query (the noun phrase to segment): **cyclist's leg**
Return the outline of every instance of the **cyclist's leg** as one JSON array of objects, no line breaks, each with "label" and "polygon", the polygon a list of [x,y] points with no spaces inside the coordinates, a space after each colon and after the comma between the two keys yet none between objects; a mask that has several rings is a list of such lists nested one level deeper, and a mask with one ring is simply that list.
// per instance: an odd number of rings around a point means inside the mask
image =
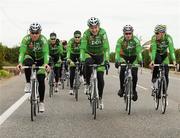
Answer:
[{"label": "cyclist's leg", "polygon": [[168,65],[165,65],[165,75],[167,86],[168,89],[169,79],[169,69]]},{"label": "cyclist's leg", "polygon": [[[32,66],[34,62],[33,58],[31,56],[27,55],[25,56],[24,65],[27,66]],[[31,69],[30,68],[28,69],[23,70],[25,71],[26,82],[29,83],[30,83]]]},{"label": "cyclist's leg", "polygon": [[73,86],[75,74],[75,67],[70,67],[70,89],[73,89]]},{"label": "cyclist's leg", "polygon": [[[98,86],[99,98],[102,99],[103,92],[104,86],[104,70],[105,70],[104,66],[101,66],[97,68],[97,80]],[[99,64],[97,65],[103,64],[104,57],[103,59],[103,57],[105,56],[101,55],[96,55],[92,56],[93,59],[95,64]]]},{"label": "cyclist's leg", "polygon": [[97,74],[98,87],[99,97],[101,99],[102,99],[104,86],[104,71],[98,71]]},{"label": "cyclist's leg", "polygon": [[133,85],[133,99],[135,102],[138,98],[136,89],[138,77],[138,68],[132,68],[132,75],[133,79],[132,77]]},{"label": "cyclist's leg", "polygon": [[87,85],[90,85],[90,78],[92,73],[92,69],[89,65],[93,64],[94,63],[94,59],[93,61],[92,57],[88,57],[87,59],[86,57],[85,64],[86,68],[85,66],[86,72],[85,70],[86,74],[86,79]]},{"label": "cyclist's leg", "polygon": [[[154,67],[152,75],[152,83],[156,83],[155,82],[157,78],[157,76],[159,72],[159,67]],[[162,57],[160,56],[161,55],[157,53],[156,56],[155,60],[155,64],[161,64],[162,62]]]},{"label": "cyclist's leg", "polygon": [[38,90],[39,92],[40,98],[40,102],[44,102],[45,88],[45,84],[44,80],[45,78],[45,74],[38,74],[37,77],[39,84]]},{"label": "cyclist's leg", "polygon": [[[73,88],[73,86],[75,75],[75,66],[70,66],[70,92]],[[74,62],[76,62],[76,55],[75,54],[71,54],[70,57],[70,59]]]},{"label": "cyclist's leg", "polygon": [[122,66],[120,70],[119,78],[120,82],[120,91],[119,89],[118,94],[121,98],[123,96],[124,92],[124,83],[125,75],[126,67],[124,66]]},{"label": "cyclist's leg", "polygon": [[[44,101],[45,89],[45,69],[38,69],[37,74],[37,79],[39,83],[38,89],[40,98],[40,102],[43,102]],[[42,60],[37,60],[37,66],[42,66],[44,62],[44,59],[40,59]]]},{"label": "cyclist's leg", "polygon": [[55,82],[58,83],[59,79],[60,69],[60,67],[54,67],[55,78]]}]

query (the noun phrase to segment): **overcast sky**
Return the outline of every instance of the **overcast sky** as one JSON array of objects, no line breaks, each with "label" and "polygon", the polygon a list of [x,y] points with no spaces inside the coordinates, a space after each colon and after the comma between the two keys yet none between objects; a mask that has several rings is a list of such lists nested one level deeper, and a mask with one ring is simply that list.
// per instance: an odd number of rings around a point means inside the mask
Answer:
[{"label": "overcast sky", "polygon": [[150,39],[153,34],[153,31],[156,24],[167,24],[167,32],[173,37],[175,48],[180,48],[180,4],[179,0],[122,0],[79,0],[0,0],[0,42],[11,47],[15,45],[20,43],[22,39],[27,33],[30,24],[35,21],[40,23],[42,27],[42,33],[49,39],[49,34],[53,31],[57,33],[59,38],[68,40],[72,37],[75,30],[79,30],[83,32],[87,29],[87,22],[88,18],[94,16],[99,18],[101,22],[101,27],[105,29],[107,33],[110,43],[111,51],[114,51],[116,42],[118,38],[122,35],[122,30],[123,26],[127,24],[131,24],[134,28],[134,34],[137,34],[142,37],[142,43]]}]

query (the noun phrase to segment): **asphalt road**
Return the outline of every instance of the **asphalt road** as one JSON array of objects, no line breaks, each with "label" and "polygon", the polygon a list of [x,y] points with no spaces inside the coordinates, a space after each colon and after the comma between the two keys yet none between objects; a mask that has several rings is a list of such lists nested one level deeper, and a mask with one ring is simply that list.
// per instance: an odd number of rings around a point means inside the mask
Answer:
[{"label": "asphalt road", "polygon": [[[30,117],[30,104],[28,100],[25,100],[19,108],[12,113],[10,117],[5,120],[0,126],[0,138],[46,138],[59,138],[63,137],[68,138],[118,138],[180,138],[180,112],[179,108],[180,100],[180,76],[175,74],[170,74],[170,82],[168,91],[169,97],[168,99],[169,103],[166,113],[162,116],[161,112],[154,109],[154,103],[151,94],[151,74],[149,70],[143,69],[142,75],[139,73],[138,87],[137,88],[139,98],[137,102],[133,102],[131,116],[126,114],[124,100],[116,95],[119,88],[119,83],[117,71],[112,64],[108,77],[105,74],[105,85],[103,98],[105,109],[97,111],[97,118],[95,121],[91,114],[91,110],[89,102],[86,95],[83,92],[83,86],[80,90],[79,100],[77,103],[74,97],[69,95],[67,87],[54,95],[51,99],[48,96],[48,87],[46,84],[46,90],[45,105],[46,111],[40,114],[36,117],[34,122],[31,122]],[[0,119],[2,119],[2,114],[18,100],[24,95],[23,88],[24,90],[24,75],[19,76],[4,81],[0,81]]]}]

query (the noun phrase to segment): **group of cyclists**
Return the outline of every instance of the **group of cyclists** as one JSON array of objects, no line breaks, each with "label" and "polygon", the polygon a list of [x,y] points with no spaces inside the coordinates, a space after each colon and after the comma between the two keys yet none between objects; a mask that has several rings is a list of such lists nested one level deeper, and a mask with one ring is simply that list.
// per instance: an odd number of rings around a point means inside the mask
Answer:
[{"label": "group of cyclists", "polygon": [[[20,47],[20,51],[19,58],[17,67],[19,71],[21,70],[23,65],[28,66],[32,66],[35,62],[37,66],[44,66],[44,69],[38,69],[37,76],[38,81],[39,85],[38,89],[40,97],[40,102],[39,107],[40,113],[45,111],[44,103],[45,87],[45,71],[50,72],[52,63],[53,63],[54,67],[55,79],[55,91],[58,91],[58,83],[61,76],[62,61],[66,59],[66,70],[68,70],[67,64],[69,66],[70,76],[70,87],[69,94],[73,96],[73,85],[75,73],[75,62],[81,62],[80,71],[80,81],[86,83],[85,89],[85,93],[88,94],[92,69],[91,64],[105,65],[97,67],[97,77],[99,97],[99,103],[100,109],[104,108],[103,100],[104,80],[104,75],[105,67],[110,67],[109,63],[110,53],[110,48],[108,38],[105,30],[100,27],[100,23],[99,19],[95,17],[91,17],[87,22],[88,28],[83,34],[83,36],[79,30],[75,31],[72,38],[68,41],[60,41],[57,36],[54,32],[50,34],[50,39],[48,40],[41,33],[42,29],[40,23],[31,23],[29,30],[30,33],[24,37],[21,43]],[[176,64],[176,60],[174,48],[173,43],[171,36],[166,33],[166,25],[157,25],[154,30],[154,34],[151,40],[151,47],[150,54],[151,60],[150,67],[153,68],[152,82],[155,82],[158,72],[158,67],[154,67],[154,64],[159,64],[163,63],[167,65],[165,68],[165,73],[167,82],[168,84],[168,78],[169,70],[168,66],[169,62],[169,52],[174,65]],[[142,47],[138,38],[133,34],[134,30],[131,25],[127,25],[123,27],[123,36],[120,37],[117,42],[115,52],[115,67],[118,68],[122,63],[141,64],[143,60],[142,55]],[[133,83],[133,101],[136,101],[138,98],[136,87],[138,78],[138,68],[136,67],[132,69]],[[118,95],[123,98],[124,90],[124,85],[125,71],[126,67],[122,66],[120,72],[119,76],[120,82],[120,90],[118,91]],[[26,79],[25,92],[30,92],[30,83],[31,69],[25,69],[25,75]]]}]

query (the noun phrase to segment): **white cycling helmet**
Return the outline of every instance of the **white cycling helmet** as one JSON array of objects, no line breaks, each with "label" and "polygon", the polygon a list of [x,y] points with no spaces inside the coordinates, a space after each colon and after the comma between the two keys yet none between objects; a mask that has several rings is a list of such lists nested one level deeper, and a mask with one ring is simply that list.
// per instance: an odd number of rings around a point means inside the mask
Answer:
[{"label": "white cycling helmet", "polygon": [[155,33],[161,32],[164,33],[166,32],[166,25],[165,25],[159,24],[161,25],[156,25],[155,29],[154,30]]},{"label": "white cycling helmet", "polygon": [[41,29],[41,25],[39,23],[35,22],[31,24],[29,30],[31,32],[39,32],[43,29]]},{"label": "white cycling helmet", "polygon": [[99,19],[95,17],[91,17],[88,21],[87,24],[89,27],[92,26],[100,25],[100,23]]},{"label": "white cycling helmet", "polygon": [[130,25],[126,25],[123,27],[123,31],[124,33],[127,32],[131,32],[131,34],[134,30],[132,26]]}]

